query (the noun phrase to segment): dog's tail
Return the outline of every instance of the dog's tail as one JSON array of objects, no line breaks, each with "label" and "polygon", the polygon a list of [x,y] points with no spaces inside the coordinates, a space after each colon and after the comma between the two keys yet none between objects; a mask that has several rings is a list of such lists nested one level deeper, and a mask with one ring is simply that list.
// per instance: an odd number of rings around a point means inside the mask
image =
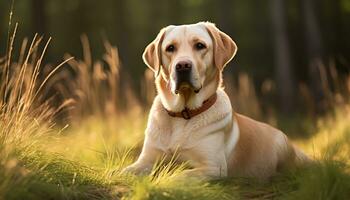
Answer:
[{"label": "dog's tail", "polygon": [[311,164],[314,161],[301,150],[295,146],[293,145],[294,150],[295,154],[295,165],[298,167],[303,167],[303,166]]}]

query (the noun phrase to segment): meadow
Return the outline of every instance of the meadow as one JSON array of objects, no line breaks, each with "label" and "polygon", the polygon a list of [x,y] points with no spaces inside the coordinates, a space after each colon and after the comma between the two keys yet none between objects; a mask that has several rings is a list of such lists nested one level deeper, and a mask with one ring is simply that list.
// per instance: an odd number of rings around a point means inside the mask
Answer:
[{"label": "meadow", "polygon": [[[305,168],[281,173],[268,182],[260,182],[254,179],[240,178],[230,178],[212,181],[205,181],[190,179],[181,181],[175,177],[183,172],[185,165],[163,164],[161,160],[151,175],[139,177],[131,175],[121,174],[121,169],[136,159],[142,145],[143,135],[147,119],[148,109],[155,94],[153,86],[153,74],[146,70],[142,86],[146,103],[140,103],[134,92],[127,83],[122,84],[120,80],[120,71],[122,66],[119,61],[117,48],[105,41],[106,53],[100,61],[92,59],[87,36],[82,36],[83,58],[73,58],[70,54],[65,55],[62,63],[47,68],[43,62],[46,49],[50,42],[36,35],[31,39],[24,39],[19,49],[14,48],[16,28],[9,39],[7,55],[0,59],[1,78],[0,95],[0,199],[223,199],[350,199],[350,105],[348,101],[350,94],[350,77],[344,82],[340,82],[341,88],[335,92],[328,91],[329,97],[332,107],[328,113],[314,117],[294,117],[281,122],[275,112],[262,111],[259,106],[260,99],[255,93],[249,76],[242,74],[236,82],[226,82],[226,89],[231,97],[234,108],[247,115],[258,118],[277,126],[281,126],[302,149],[315,160],[314,164]],[[295,133],[301,130],[307,133]],[[270,88],[267,81],[266,90]]]}]

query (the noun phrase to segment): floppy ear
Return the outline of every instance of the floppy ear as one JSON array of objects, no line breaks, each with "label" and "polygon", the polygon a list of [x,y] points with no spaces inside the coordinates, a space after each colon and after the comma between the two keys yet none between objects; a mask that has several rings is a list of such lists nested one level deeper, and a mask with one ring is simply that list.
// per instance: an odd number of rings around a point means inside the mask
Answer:
[{"label": "floppy ear", "polygon": [[218,29],[215,25],[215,24],[208,22],[202,22],[205,26],[213,41],[214,61],[214,63],[219,70],[221,70],[225,67],[227,63],[231,61],[231,60],[235,55],[237,51],[237,47],[234,41],[226,34]]},{"label": "floppy ear", "polygon": [[161,44],[163,40],[166,28],[163,28],[158,34],[155,40],[153,41],[146,47],[142,56],[144,63],[158,76],[160,72],[162,63],[161,62]]}]

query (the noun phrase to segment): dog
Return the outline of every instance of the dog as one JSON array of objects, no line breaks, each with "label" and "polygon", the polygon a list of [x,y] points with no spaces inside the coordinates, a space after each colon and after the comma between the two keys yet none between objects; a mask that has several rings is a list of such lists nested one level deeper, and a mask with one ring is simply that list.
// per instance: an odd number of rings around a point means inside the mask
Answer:
[{"label": "dog", "polygon": [[191,168],[184,171],[185,176],[213,179],[223,177],[253,177],[261,179],[268,179],[282,169],[293,166],[298,166],[310,160],[305,154],[290,143],[287,137],[283,132],[264,123],[259,122],[237,113],[232,110],[230,101],[222,85],[222,71],[235,55],[237,51],[237,45],[228,35],[218,29],[212,22],[200,22],[195,24],[175,26],[171,25],[161,29],[155,40],[148,45],[143,54],[144,63],[155,73],[155,84],[158,93],[154,100],[150,111],[142,150],[136,162],[127,167],[122,171],[137,174],[150,173],[156,161],[162,156],[172,156],[176,152],[180,161],[188,163]]}]

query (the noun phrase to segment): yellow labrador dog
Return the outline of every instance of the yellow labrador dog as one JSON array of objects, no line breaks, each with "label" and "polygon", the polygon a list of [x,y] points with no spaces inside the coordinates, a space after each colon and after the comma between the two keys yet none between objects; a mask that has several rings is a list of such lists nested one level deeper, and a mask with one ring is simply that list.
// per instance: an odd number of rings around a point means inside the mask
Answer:
[{"label": "yellow labrador dog", "polygon": [[304,154],[293,146],[282,132],[268,125],[236,113],[232,109],[229,98],[222,87],[222,71],[225,66],[236,54],[237,47],[234,41],[227,35],[219,30],[214,24],[207,22],[201,22],[196,24],[175,26],[171,25],[162,29],[154,41],[147,46],[143,55],[144,62],[153,70],[156,75],[155,81],[158,94],[155,98],[150,112],[142,151],[136,162],[126,168],[123,172],[130,172],[138,174],[150,172],[157,159],[165,154],[171,156],[176,152],[180,160],[188,162],[192,168],[187,170],[185,174],[191,176],[207,178],[214,178],[230,176],[251,177],[265,179],[270,177],[283,167],[297,165],[309,159]]}]

